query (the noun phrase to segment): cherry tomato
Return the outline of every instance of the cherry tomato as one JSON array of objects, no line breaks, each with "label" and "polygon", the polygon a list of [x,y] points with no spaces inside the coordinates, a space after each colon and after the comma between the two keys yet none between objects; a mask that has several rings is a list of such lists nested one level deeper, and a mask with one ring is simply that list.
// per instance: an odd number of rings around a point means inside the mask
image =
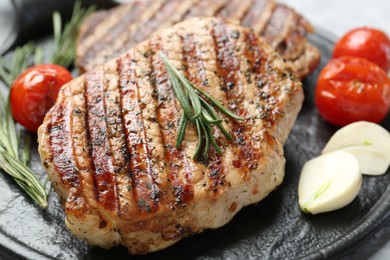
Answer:
[{"label": "cherry tomato", "polygon": [[390,104],[390,80],[386,73],[377,65],[363,58],[347,57],[340,58],[331,60],[328,64],[322,71],[319,77],[315,94],[315,101],[320,114],[327,120],[332,123],[341,126],[357,121],[364,120],[377,123],[383,120],[389,110]]},{"label": "cherry tomato", "polygon": [[12,114],[15,120],[29,130],[36,132],[43,120],[46,113],[54,103],[56,99],[61,86],[73,79],[72,76],[68,70],[62,66],[51,64],[40,64],[27,69],[16,79],[12,85],[10,95],[10,101]]},{"label": "cherry tomato", "polygon": [[388,36],[383,32],[377,29],[369,28],[363,27],[365,28],[358,28],[351,31],[346,34],[336,43],[333,54],[333,57],[349,56],[365,58],[381,67],[381,68],[387,72],[390,70],[390,41]]}]

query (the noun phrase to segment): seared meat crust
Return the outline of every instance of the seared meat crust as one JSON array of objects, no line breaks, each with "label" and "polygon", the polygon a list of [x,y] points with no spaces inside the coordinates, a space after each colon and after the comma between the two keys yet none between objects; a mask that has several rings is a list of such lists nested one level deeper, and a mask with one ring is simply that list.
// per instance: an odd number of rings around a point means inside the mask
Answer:
[{"label": "seared meat crust", "polygon": [[309,44],[306,36],[314,30],[307,20],[290,8],[285,5],[277,3],[273,0],[136,0],[107,11],[100,11],[93,14],[84,22],[79,35],[76,54],[76,64],[82,73],[121,54],[158,31],[190,17],[202,16],[214,16],[227,19],[238,20],[245,26],[253,29],[255,33],[263,37],[271,46],[275,48],[290,66],[295,69],[301,78],[308,74],[316,68],[321,57],[318,49]]},{"label": "seared meat crust", "polygon": [[[63,200],[67,225],[74,234],[91,244],[107,248],[118,245],[125,245],[132,254],[141,254],[162,249],[185,237],[209,228],[217,228],[227,223],[242,207],[260,201],[282,182],[285,162],[282,145],[288,136],[302,103],[303,95],[301,84],[274,50],[249,29],[215,18],[193,18],[165,30],[104,65],[97,67],[63,86],[56,103],[47,114],[39,132],[39,150],[42,162],[50,177],[55,190]],[[159,50],[163,52],[191,81],[235,112],[244,117],[246,121],[235,121],[222,115],[225,127],[233,134],[234,142],[228,142],[218,130],[214,129],[214,136],[223,150],[223,156],[211,149],[208,159],[191,160],[197,141],[194,125],[189,124],[181,149],[174,148],[178,125],[182,110],[175,96],[163,64],[156,54]]]}]

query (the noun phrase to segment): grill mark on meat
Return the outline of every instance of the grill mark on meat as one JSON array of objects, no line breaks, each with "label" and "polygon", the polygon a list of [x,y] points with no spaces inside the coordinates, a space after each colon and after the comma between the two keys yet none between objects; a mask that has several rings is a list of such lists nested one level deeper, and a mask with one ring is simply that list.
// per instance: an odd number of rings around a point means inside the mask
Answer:
[{"label": "grill mark on meat", "polygon": [[[103,28],[96,29],[96,31],[100,30],[104,30],[103,32],[99,32],[99,34],[93,36],[97,37],[97,39],[90,38],[92,43],[87,42],[85,50],[87,58],[92,59],[96,56],[98,56],[100,51],[102,51],[112,42],[122,33],[126,30],[128,26],[136,21],[141,15],[145,10],[147,6],[145,2],[135,1],[116,13],[111,19],[106,22],[101,21],[100,23],[104,25],[107,24],[107,27]],[[118,18],[122,22],[116,23]]]},{"label": "grill mark on meat", "polygon": [[156,198],[158,198],[159,205],[167,205],[175,200],[170,192],[169,181],[168,183],[169,167],[166,161],[164,146],[162,139],[160,127],[157,118],[157,104],[155,86],[155,81],[152,69],[151,60],[152,51],[150,49],[149,44],[145,44],[141,49],[136,50],[135,54],[135,58],[137,61],[137,67],[136,72],[139,76],[137,77],[139,88],[140,103],[145,104],[145,105],[142,111],[144,127],[147,131],[147,146],[150,153],[150,163],[153,170],[152,173],[155,179],[155,182],[159,189],[159,193],[154,194]]},{"label": "grill mark on meat", "polygon": [[272,0],[255,0],[255,1],[250,9],[250,10],[243,18],[241,22],[244,26],[251,27],[256,34],[261,34],[268,21],[271,16],[273,11],[276,6],[276,3]]},{"label": "grill mark on meat", "polygon": [[[209,86],[208,83],[205,67],[200,57],[202,56],[201,43],[200,43],[206,35],[198,35],[195,38],[193,34],[188,34],[181,38],[183,48],[182,52],[183,56],[183,65],[186,69],[186,75],[189,80],[196,86],[207,92],[208,92],[205,86]],[[222,156],[217,153],[211,145],[209,152],[207,160],[205,163],[207,164],[206,175],[208,178],[207,189],[217,193],[218,189],[217,186],[223,183],[222,179],[225,175],[225,170],[222,164]],[[215,126],[213,133],[219,146],[220,145],[223,138]],[[210,34],[210,30],[204,30],[206,34]],[[204,159],[202,154],[200,160],[204,161]]]},{"label": "grill mark on meat", "polygon": [[[218,0],[214,1],[208,0],[185,0],[178,3],[179,0],[143,1],[135,0],[132,5],[128,4],[104,12],[110,21],[114,17],[118,24],[111,27],[111,31],[115,31],[118,26],[127,27],[127,32],[113,38],[105,39],[104,35],[110,33],[107,27],[113,22],[104,22],[97,26],[93,24],[93,19],[89,18],[83,26],[79,37],[76,61],[79,68],[85,71],[114,57],[125,52],[128,48],[145,39],[145,37],[186,18],[197,16],[213,16],[239,20],[245,26],[252,27],[256,34],[262,35],[267,34],[267,42],[273,45],[285,59],[290,60],[290,66],[295,66],[301,77],[313,70],[318,63],[319,57],[318,51],[307,43],[306,34],[314,30],[309,23],[292,9],[282,4],[276,3],[272,0]],[[281,35],[277,36],[272,33],[266,32],[267,23],[275,17],[274,11],[287,9],[288,17],[278,15],[278,17],[285,21]],[[130,13],[139,5],[146,5],[148,9],[123,18],[119,18],[124,8]],[[93,26],[97,27],[91,37],[85,37],[86,32]],[[101,14],[92,14],[92,18]],[[140,15],[133,19],[127,18]],[[158,8],[161,3],[162,7]],[[95,46],[103,46],[103,48]]]},{"label": "grill mark on meat", "polygon": [[157,12],[155,12],[153,17],[152,17],[141,26],[140,26],[131,39],[131,43],[132,45],[141,41],[145,39],[145,37],[150,35],[159,27],[161,23],[166,21],[170,19],[180,5],[181,1],[179,0],[173,0],[169,1],[164,1],[162,6],[161,6]]},{"label": "grill mark on meat", "polygon": [[[246,93],[255,97],[254,101],[255,107],[251,114],[256,115],[251,118],[253,122],[261,120],[263,127],[262,129],[254,129],[255,132],[263,131],[263,137],[264,141],[277,150],[277,142],[274,135],[269,131],[264,132],[265,129],[273,129],[280,128],[280,126],[276,126],[276,122],[279,122],[284,116],[281,110],[281,106],[283,106],[276,97],[283,95],[283,90],[284,86],[279,85],[274,82],[273,78],[281,77],[285,79],[288,77],[291,79],[291,74],[286,71],[281,71],[270,66],[267,60],[272,59],[272,57],[268,57],[264,50],[259,49],[255,35],[251,33],[246,33],[244,40],[247,46],[244,56],[248,63],[251,64],[252,70],[252,77],[250,79],[257,88],[251,88],[254,93]],[[253,164],[248,166],[251,169],[255,169],[259,165]],[[288,94],[285,88],[284,94]],[[267,75],[262,77],[261,75]]]},{"label": "grill mark on meat", "polygon": [[217,193],[219,189],[218,187],[221,185],[225,185],[225,174],[226,176],[225,168],[223,164],[223,157],[218,154],[215,150],[214,150],[210,152],[210,157],[208,165],[208,170],[207,174],[208,180],[207,188],[208,190],[213,192],[214,198],[217,196]]},{"label": "grill mark on meat", "polygon": [[192,5],[192,6],[185,15],[182,20],[185,20],[192,17],[205,16],[213,16],[226,6],[228,4],[228,0],[219,0],[209,1],[199,0],[199,1]]},{"label": "grill mark on meat", "polygon": [[159,190],[156,185],[150,159],[150,152],[147,143],[147,136],[144,125],[141,106],[146,104],[140,104],[137,77],[135,69],[137,61],[134,58],[134,52],[121,57],[118,68],[120,80],[120,92],[123,122],[125,126],[126,137],[128,146],[127,148],[130,156],[130,172],[132,179],[132,189],[136,199],[136,204],[141,213],[149,213],[158,211],[158,197]]},{"label": "grill mark on meat", "polygon": [[[214,39],[214,44],[217,55],[217,69],[218,73],[222,78],[222,86],[225,90],[226,95],[230,109],[237,114],[245,118],[247,115],[247,111],[243,102],[245,99],[245,92],[242,81],[239,79],[242,78],[239,61],[236,56],[236,43],[241,36],[237,36],[235,31],[227,30],[223,23],[219,23],[214,26],[211,33]],[[260,157],[260,153],[258,147],[255,147],[253,142],[251,140],[251,130],[248,126],[248,119],[242,122],[230,119],[232,126],[233,137],[235,141],[235,147],[237,150],[237,158],[233,162],[233,166],[243,173],[245,173],[256,165]]]},{"label": "grill mark on meat", "polygon": [[[117,18],[121,19],[126,13],[130,12],[133,8],[135,3],[130,3],[119,11],[116,7],[110,10],[99,11],[94,13],[87,17],[84,23],[89,25],[91,27],[96,27],[93,30],[87,27],[83,26],[80,29],[80,35],[79,41],[83,41],[82,51],[88,51],[94,45],[100,45],[99,48],[104,47],[104,37],[106,37],[110,30],[116,26]],[[102,16],[106,18],[106,19],[99,20],[94,16],[98,17]],[[116,15],[110,15],[116,11]],[[91,34],[88,33],[91,32]]]},{"label": "grill mark on meat", "polygon": [[265,77],[261,77],[258,75],[264,75],[266,72],[266,57],[258,47],[256,38],[254,34],[248,33],[245,36],[245,42],[249,48],[245,48],[245,57],[248,63],[250,63],[252,67],[251,76],[253,76],[249,79],[253,82],[257,90],[255,94],[258,98],[258,101],[256,103],[257,117],[263,120],[268,122],[267,127],[271,127],[274,123],[274,119],[272,116],[272,112],[268,108],[268,100],[271,95],[266,91],[266,86],[269,86],[269,80]]},{"label": "grill mark on meat", "polygon": [[283,5],[277,5],[272,14],[267,24],[261,34],[267,42],[271,43],[272,47],[276,48],[283,39],[287,37],[288,29],[292,21],[293,15],[292,10]]},{"label": "grill mark on meat", "polygon": [[[86,130],[86,110],[84,96],[84,87],[72,91],[73,99],[71,104],[72,112],[70,116],[72,123],[71,133],[72,139],[72,151],[76,166],[79,172],[80,186],[75,188],[84,198],[89,209],[94,211],[97,207],[97,197],[92,170],[90,154],[88,147],[88,144]],[[79,85],[84,86],[84,80]],[[64,88],[64,92],[70,89]]]},{"label": "grill mark on meat", "polygon": [[[165,143],[164,132],[162,128],[163,123],[159,119],[160,106],[168,99],[166,95],[160,95],[157,89],[157,80],[156,75],[162,71],[155,71],[156,65],[153,63],[156,62],[155,54],[152,49],[152,44],[147,44],[146,48],[143,51],[142,55],[145,60],[145,66],[147,66],[147,75],[146,75],[148,83],[145,83],[146,88],[148,88],[151,93],[151,100],[147,101],[150,106],[146,108],[149,110],[150,116],[146,122],[149,126],[156,133],[153,140],[154,146],[151,150],[153,151],[153,155],[155,158],[154,163],[159,170],[158,175],[158,183],[161,193],[160,203],[174,209],[176,208],[175,204],[180,204],[184,206],[192,200],[193,193],[192,189],[188,189],[180,188],[182,187],[179,180],[174,180],[173,177],[179,177],[179,174],[175,168],[173,170],[170,161],[170,155],[172,151],[167,151],[170,149],[170,145]],[[176,187],[173,187],[173,182],[175,182]],[[158,48],[154,43],[154,47]]]},{"label": "grill mark on meat", "polygon": [[[258,158],[263,155],[260,151],[264,150],[260,147],[266,142],[277,150],[278,145],[272,133],[265,130],[274,128],[275,124],[275,116],[270,116],[266,113],[272,114],[272,111],[258,111],[259,107],[268,107],[269,106],[273,108],[272,110],[278,111],[278,105],[273,98],[273,94],[266,96],[264,85],[260,89],[257,85],[259,81],[262,83],[267,80],[267,76],[271,68],[267,62],[267,59],[271,59],[264,49],[260,49],[255,35],[251,32],[245,32],[243,39],[245,44],[244,59],[247,65],[247,68],[251,68],[250,74],[246,76],[247,84],[251,84],[253,87],[246,92],[246,95],[254,97],[253,103],[250,114],[253,116],[247,118],[251,120],[256,127],[252,128],[253,134],[251,134],[250,143],[251,148],[248,157],[257,159],[257,162],[255,161],[244,162],[245,167],[251,170],[258,168]],[[257,134],[261,132],[262,133],[263,143],[260,143]],[[233,164],[242,165],[242,162],[235,161]],[[279,89],[277,85],[273,89]]]},{"label": "grill mark on meat", "polygon": [[230,19],[241,20],[249,11],[252,7],[252,5],[255,0],[231,0],[221,9],[217,12],[216,12],[215,16],[218,17]]},{"label": "grill mark on meat", "polygon": [[126,218],[129,211],[129,208],[135,200],[131,191],[131,180],[127,173],[128,165],[128,156],[126,159],[126,140],[124,127],[122,119],[122,113],[120,105],[119,80],[117,73],[117,66],[115,66],[111,69],[106,69],[104,79],[106,83],[104,86],[105,95],[104,96],[104,101],[106,105],[106,116],[107,136],[111,152],[114,168],[114,172],[116,177],[118,200],[118,208],[117,215],[122,218]]},{"label": "grill mark on meat", "polygon": [[262,66],[266,61],[266,57],[263,56],[257,45],[257,40],[255,35],[251,33],[246,33],[244,37],[247,48],[245,48],[245,57],[252,67],[252,71],[251,72],[255,75],[255,79],[256,79],[260,80],[258,76],[258,74],[264,72],[263,66]]},{"label": "grill mark on meat", "polygon": [[120,18],[124,20],[122,20],[119,27],[118,25],[108,32],[109,41],[111,42],[117,39],[117,37],[121,35],[122,33],[126,33],[126,31],[129,25],[130,24],[135,21],[140,17],[146,12],[147,12],[149,7],[146,2],[144,2],[140,1],[140,2],[136,1],[133,5],[135,7],[130,9],[130,12],[126,12],[125,16]]},{"label": "grill mark on meat", "polygon": [[109,125],[108,117],[108,113],[110,112],[111,107],[107,105],[107,101],[108,103],[111,95],[112,95],[111,91],[108,91],[108,83],[105,78],[104,75],[106,75],[106,71],[101,71],[104,72],[102,81],[103,82],[102,89],[102,97],[103,109],[104,113],[103,114],[105,126],[105,133],[107,142],[105,150],[106,150],[106,155],[109,154],[110,162],[111,162],[110,169],[111,180],[113,181],[112,189],[114,189],[114,195],[116,202],[116,211],[117,213],[121,211],[120,206],[119,199],[117,175],[118,173],[118,166],[115,160],[115,156],[114,154],[112,140],[113,135],[112,129]]},{"label": "grill mark on meat", "polygon": [[[79,83],[79,88],[70,88],[66,87],[62,88],[61,92],[71,103],[71,113],[69,116],[71,122],[72,151],[75,163],[79,173],[80,184],[74,185],[70,189],[71,192],[65,205],[65,210],[68,227],[72,229],[74,225],[73,221],[80,218],[87,221],[83,224],[92,225],[100,229],[104,228],[108,225],[111,226],[110,221],[106,221],[106,219],[110,219],[110,216],[106,214],[112,210],[105,208],[98,205],[97,196],[98,198],[97,190],[95,184],[94,168],[92,164],[91,153],[89,145],[89,134],[87,122],[85,92],[86,85],[85,78],[79,78],[74,80]],[[81,215],[79,208],[75,207],[68,202],[72,196],[78,196],[77,201],[84,200],[84,211]],[[96,214],[97,218],[89,218],[90,214]],[[82,228],[77,228],[80,233]]]},{"label": "grill mark on meat", "polygon": [[305,37],[305,33],[300,31],[295,28],[295,25],[299,23],[299,20],[297,15],[295,12],[291,12],[290,16],[286,20],[285,27],[283,31],[283,37],[281,36],[277,37],[277,41],[274,41],[274,48],[285,57],[290,57],[288,52],[292,48],[287,46],[294,46],[290,44],[296,44],[296,50],[301,53],[305,51],[304,50],[301,45],[299,47],[299,42]]},{"label": "grill mark on meat", "polygon": [[[140,54],[143,58],[145,69],[144,81],[143,86],[140,91],[150,92],[150,99],[145,101],[149,105],[145,108],[149,111],[149,118],[146,118],[145,125],[155,134],[151,138],[154,139],[149,141],[150,149],[153,157],[151,162],[153,163],[154,167],[158,169],[156,182],[158,185],[160,191],[159,196],[159,201],[161,205],[170,205],[167,207],[175,207],[170,204],[176,201],[171,191],[171,187],[170,178],[171,172],[167,157],[166,146],[164,142],[163,133],[158,117],[158,108],[159,104],[157,91],[156,88],[156,81],[154,68],[152,62],[152,57],[154,54],[150,47],[150,44],[147,44]],[[145,98],[147,98],[145,93]]]},{"label": "grill mark on meat", "polygon": [[164,0],[162,1],[156,1],[153,3],[159,3],[163,6],[156,6],[160,8],[152,8],[151,16],[146,19],[139,19],[139,22],[134,25],[136,25],[134,30],[132,30],[123,43],[113,48],[115,50],[109,55],[113,57],[117,56],[123,53],[131,47],[145,39],[150,35],[156,32],[161,28],[165,28],[183,19],[182,17],[191,10],[192,5],[197,1],[191,0]]},{"label": "grill mark on meat", "polygon": [[147,38],[150,35],[158,30],[158,28],[165,27],[164,24],[172,24],[176,22],[181,19],[182,15],[188,10],[191,1],[175,0],[171,0],[167,1],[162,1],[162,6],[158,10],[156,9],[152,17],[139,25],[134,34],[126,40],[120,48],[116,50],[113,56],[119,55],[123,53],[131,47]]},{"label": "grill mark on meat", "polygon": [[[177,149],[175,146],[176,144],[177,129],[179,120],[181,114],[176,111],[180,111],[176,104],[174,94],[165,68],[160,58],[155,54],[157,51],[161,51],[167,55],[164,51],[163,46],[160,39],[150,41],[151,50],[154,54],[151,58],[152,68],[155,81],[157,104],[157,119],[159,123],[162,138],[162,142],[164,146],[166,159],[165,160],[168,164],[170,169],[169,176],[170,189],[176,200],[175,204],[185,207],[193,198],[193,188],[191,184],[191,172],[188,159],[185,152],[182,148]],[[185,179],[180,179],[181,175]]]},{"label": "grill mark on meat", "polygon": [[146,2],[141,2],[143,6],[140,9],[137,13],[132,16],[130,14],[129,17],[133,18],[129,21],[121,21],[121,24],[126,25],[119,35],[104,41],[111,47],[109,47],[95,52],[95,56],[91,58],[96,61],[94,62],[98,64],[103,62],[109,57],[117,56],[116,52],[120,50],[125,42],[130,38],[132,38],[133,35],[142,24],[146,21],[154,17],[158,11],[162,3],[161,1],[156,1],[149,4],[148,6]]},{"label": "grill mark on meat", "polygon": [[88,127],[88,133],[92,162],[92,166],[94,174],[95,185],[97,194],[97,198],[100,204],[106,209],[110,211],[118,211],[118,198],[115,171],[110,146],[107,139],[107,131],[105,110],[106,110],[104,98],[104,72],[101,68],[86,74],[85,89],[84,96],[87,108],[87,114],[86,118]]},{"label": "grill mark on meat", "polygon": [[62,184],[70,188],[74,183],[78,184],[78,173],[73,160],[72,151],[72,145],[70,135],[70,118],[69,120],[70,109],[66,103],[60,105],[55,108],[51,121],[48,127],[50,135],[50,144],[51,152],[53,155],[53,162],[56,170],[60,175]]},{"label": "grill mark on meat", "polygon": [[[76,215],[83,215],[87,210],[84,197],[80,188],[79,171],[74,160],[72,138],[71,139],[72,129],[72,122],[70,116],[72,110],[68,102],[63,102],[61,105],[56,107],[53,111],[54,115],[52,115],[50,123],[48,125],[50,149],[55,170],[59,173],[61,183],[70,190],[65,205],[65,212]],[[60,182],[59,184],[55,184],[56,187],[61,186]]]},{"label": "grill mark on meat", "polygon": [[198,48],[200,44],[199,39],[195,39],[194,34],[187,34],[183,37],[181,37],[182,45],[183,66],[185,69],[184,73],[187,78],[196,86],[202,88],[202,86],[208,85],[205,68],[202,63],[197,56],[202,54],[200,49]]},{"label": "grill mark on meat", "polygon": [[[188,18],[185,17],[189,17],[191,11],[194,7],[195,6],[202,0],[187,0],[183,0],[181,5],[180,8],[182,11],[180,15],[180,19],[176,21],[179,22],[184,20]],[[169,26],[173,25],[171,24],[167,25]],[[186,1],[189,3],[187,5]]]},{"label": "grill mark on meat", "polygon": [[119,156],[121,157],[117,159],[122,161],[120,174],[118,178],[120,182],[118,189],[119,189],[119,194],[122,194],[119,199],[120,203],[120,211],[118,212],[121,218],[124,219],[131,217],[131,214],[135,214],[133,205],[137,205],[136,191],[134,193],[134,177],[131,170],[130,165],[130,159],[131,155],[130,151],[128,147],[128,142],[126,130],[123,110],[124,110],[123,106],[121,90],[121,86],[126,84],[128,80],[127,77],[122,78],[121,75],[121,59],[117,59],[115,73],[117,76],[117,84],[116,89],[118,97],[118,111],[116,115],[118,121],[117,125],[121,134],[116,141],[122,143],[119,145],[120,149]]},{"label": "grill mark on meat", "polygon": [[99,27],[102,22],[106,20],[110,13],[109,11],[103,11],[101,12],[99,14],[99,12],[94,15],[88,16],[86,21],[84,22],[89,23],[90,23],[90,26],[87,26],[87,30],[81,31],[80,40],[84,41],[86,39],[91,35],[94,34]]},{"label": "grill mark on meat", "polygon": [[291,22],[290,22],[288,35],[284,38],[282,42],[277,46],[276,50],[280,52],[286,60],[287,59],[294,60],[300,57],[300,55],[306,51],[305,48],[308,48],[305,39],[307,32],[312,32],[310,31],[314,30],[306,25],[307,21],[302,17],[297,14],[298,13],[293,12],[293,18]]}]

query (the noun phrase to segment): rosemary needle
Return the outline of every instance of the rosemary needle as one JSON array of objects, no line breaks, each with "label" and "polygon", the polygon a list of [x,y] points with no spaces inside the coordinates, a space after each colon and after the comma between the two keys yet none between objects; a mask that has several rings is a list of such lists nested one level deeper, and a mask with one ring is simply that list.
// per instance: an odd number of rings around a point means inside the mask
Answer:
[{"label": "rosemary needle", "polygon": [[222,150],[217,143],[213,135],[212,129],[212,125],[216,125],[227,139],[232,140],[233,138],[229,132],[225,128],[222,124],[223,120],[218,116],[215,110],[206,100],[217,107],[222,112],[233,119],[240,120],[245,120],[226,108],[215,99],[205,92],[195,86],[180,72],[175,68],[165,55],[158,51],[159,56],[164,63],[166,69],[173,89],[176,97],[181,105],[183,112],[180,120],[176,142],[176,147],[179,148],[184,138],[187,125],[189,121],[196,126],[198,141],[193,158],[193,159],[197,159],[201,153],[202,148],[203,146],[203,157],[207,158],[209,150],[210,144],[212,145],[217,153],[222,154]]},{"label": "rosemary needle", "polygon": [[176,148],[179,148],[183,140],[185,135],[185,131],[188,123],[188,118],[185,113],[183,113],[180,120],[178,134],[176,141]]},{"label": "rosemary needle", "polygon": [[94,5],[86,9],[81,7],[81,1],[76,1],[74,6],[72,15],[70,20],[65,26],[62,31],[62,23],[60,13],[57,11],[53,13],[53,29],[54,33],[55,49],[54,53],[52,57],[52,63],[68,67],[73,63],[75,50],[76,39],[78,32],[80,26],[86,17],[96,9]]}]

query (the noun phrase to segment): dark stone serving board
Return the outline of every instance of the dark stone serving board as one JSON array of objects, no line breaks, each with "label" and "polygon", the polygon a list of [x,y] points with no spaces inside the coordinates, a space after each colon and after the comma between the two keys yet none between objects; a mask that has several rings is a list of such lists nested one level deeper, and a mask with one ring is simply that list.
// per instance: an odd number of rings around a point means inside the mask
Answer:
[{"label": "dark stone serving board", "polygon": [[[377,232],[390,218],[390,173],[377,177],[364,177],[362,188],[357,198],[349,205],[337,211],[314,216],[303,214],[298,207],[297,196],[297,188],[301,168],[306,161],[318,155],[331,136],[337,129],[324,121],[319,115],[314,105],[313,96],[317,77],[319,72],[330,58],[333,46],[328,34],[320,31],[310,37],[310,41],[322,51],[322,60],[318,69],[303,81],[306,98],[294,128],[285,146],[286,168],[286,176],[282,185],[268,197],[259,203],[242,209],[229,224],[216,230],[210,230],[182,241],[162,251],[142,256],[130,256],[125,248],[116,248],[108,251],[95,247],[91,247],[71,234],[64,225],[64,214],[58,199],[54,193],[50,194],[48,210],[43,210],[36,206],[19,188],[10,177],[0,173],[0,258],[21,259],[138,259],[288,259],[303,258],[307,259],[338,258],[346,255]],[[33,148],[32,169],[44,178],[45,173],[39,162],[36,143]],[[382,124],[386,129],[390,129],[390,116]]]}]

